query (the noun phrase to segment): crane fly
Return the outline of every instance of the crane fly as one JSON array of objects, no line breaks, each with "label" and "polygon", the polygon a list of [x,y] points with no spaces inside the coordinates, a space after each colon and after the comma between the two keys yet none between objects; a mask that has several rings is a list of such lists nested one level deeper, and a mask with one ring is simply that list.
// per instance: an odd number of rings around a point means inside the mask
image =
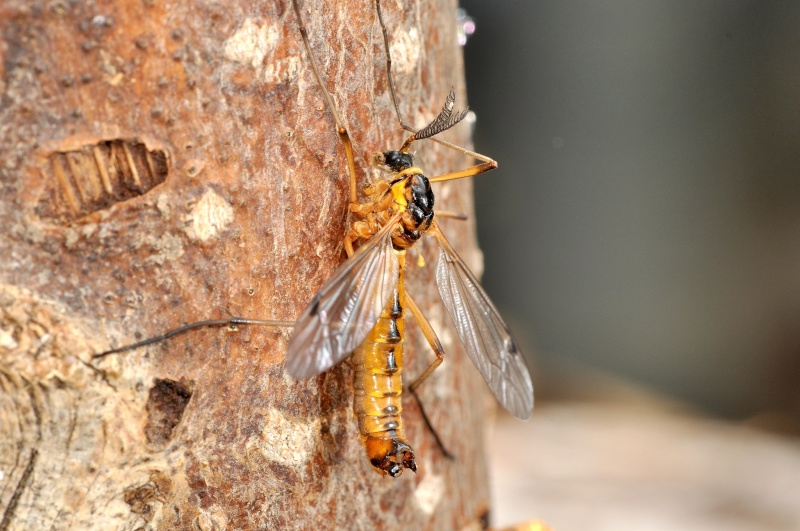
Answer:
[{"label": "crane fly", "polygon": [[[502,406],[520,419],[530,418],[533,406],[533,385],[523,358],[509,330],[482,287],[442,233],[434,215],[434,196],[431,183],[470,177],[498,167],[496,161],[435,137],[464,119],[468,111],[454,112],[455,94],[451,91],[440,114],[424,128],[416,130],[402,120],[396,95],[388,33],[383,18],[380,0],[374,1],[383,36],[387,75],[393,104],[400,126],[410,134],[399,149],[376,153],[373,161],[391,175],[363,188],[363,199],[359,199],[354,152],[350,137],[326,87],[310,45],[297,0],[292,0],[304,46],[317,82],[333,119],[346,157],[350,187],[350,226],[343,243],[348,258],[323,285],[296,322],[251,319],[236,317],[192,323],[144,341],[96,354],[96,358],[154,343],[195,328],[240,324],[295,327],[288,343],[285,366],[289,375],[301,380],[321,374],[350,356],[355,367],[354,404],[361,438],[371,465],[377,472],[397,478],[405,468],[417,472],[414,452],[404,435],[401,413],[403,350],[406,310],[414,317],[436,358],[408,389],[412,394],[444,360],[444,350],[430,323],[405,288],[406,253],[425,235],[433,236],[439,248],[435,277],[439,293],[469,356]],[[430,139],[481,162],[462,170],[428,178],[409,151],[414,141]]]}]

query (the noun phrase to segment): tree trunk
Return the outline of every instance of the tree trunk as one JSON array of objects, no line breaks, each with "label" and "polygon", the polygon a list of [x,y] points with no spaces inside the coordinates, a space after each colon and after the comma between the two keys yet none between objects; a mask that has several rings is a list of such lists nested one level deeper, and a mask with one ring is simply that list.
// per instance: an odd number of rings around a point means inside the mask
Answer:
[{"label": "tree trunk", "polygon": [[[0,118],[2,209],[0,292],[0,529],[454,529],[478,525],[489,507],[484,442],[485,415],[493,407],[481,379],[464,354],[438,296],[431,267],[409,267],[409,287],[442,339],[449,358],[421,389],[423,405],[454,460],[444,459],[411,396],[404,396],[407,435],[418,456],[419,472],[395,479],[375,474],[364,457],[352,408],[352,367],[346,362],[312,380],[294,381],[282,366],[290,329],[248,327],[199,330],[92,364],[92,354],[198,320],[232,315],[292,320],[344,259],[342,241],[347,222],[348,181],[343,149],[304,50],[295,14],[288,0],[213,2],[179,5],[160,2],[36,2],[10,0],[0,6]],[[304,0],[300,5],[316,59],[355,145],[359,182],[366,183],[376,171],[367,165],[371,152],[399,147],[404,137],[393,111],[386,75],[382,36],[372,0],[340,2]],[[461,54],[457,45],[454,1],[386,0],[385,7],[401,109],[406,120],[420,126],[437,115],[451,86],[465,105]],[[423,141],[415,154],[429,176],[468,166],[472,161],[440,146]],[[442,227],[470,265],[480,265],[472,221],[445,220]],[[471,212],[471,182],[437,184],[437,208]],[[416,325],[410,325],[407,342],[406,378],[420,374],[433,357]],[[445,137],[460,144],[468,143],[469,128],[461,125]],[[420,245],[424,258],[436,261],[431,241]]]}]

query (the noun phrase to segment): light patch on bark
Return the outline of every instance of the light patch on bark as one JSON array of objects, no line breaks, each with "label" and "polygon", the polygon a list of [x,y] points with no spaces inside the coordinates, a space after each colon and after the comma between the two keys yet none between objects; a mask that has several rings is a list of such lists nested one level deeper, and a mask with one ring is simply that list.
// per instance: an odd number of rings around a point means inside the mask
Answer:
[{"label": "light patch on bark", "polygon": [[395,75],[408,75],[413,72],[419,62],[422,51],[419,33],[416,27],[413,27],[407,31],[401,27],[393,32],[390,44]]},{"label": "light patch on bark", "polygon": [[219,235],[233,219],[233,209],[230,204],[212,190],[208,190],[195,205],[192,210],[189,217],[191,222],[187,233],[191,238],[206,241]]},{"label": "light patch on bark", "polygon": [[317,434],[320,430],[320,419],[315,419],[310,422],[307,418],[300,421],[287,418],[278,409],[271,409],[266,413],[264,429],[259,436],[250,438],[247,442],[248,453],[256,450],[268,459],[290,467],[300,467],[308,460],[317,443]]},{"label": "light patch on bark", "polygon": [[228,523],[227,518],[221,508],[217,507],[213,507],[194,518],[193,526],[200,531],[225,531],[228,527]]},{"label": "light patch on bark", "polygon": [[300,59],[297,57],[287,57],[289,58],[279,60],[269,64],[265,65],[263,79],[265,83],[276,83],[285,80],[292,80],[297,78],[300,70]]},{"label": "light patch on bark", "polygon": [[252,18],[247,18],[236,32],[224,42],[224,56],[229,60],[244,64],[249,64],[255,68],[259,67],[268,53],[275,48],[279,40],[280,32],[276,25],[266,23],[260,26],[254,22]]},{"label": "light patch on bark", "polygon": [[442,498],[444,491],[444,478],[440,475],[431,473],[427,473],[420,482],[414,494],[414,499],[418,508],[426,514],[432,514]]}]

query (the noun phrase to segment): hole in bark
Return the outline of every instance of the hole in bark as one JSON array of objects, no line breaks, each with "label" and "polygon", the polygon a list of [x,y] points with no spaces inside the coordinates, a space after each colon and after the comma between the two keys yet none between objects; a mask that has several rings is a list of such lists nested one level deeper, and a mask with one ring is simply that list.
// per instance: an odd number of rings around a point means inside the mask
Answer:
[{"label": "hole in bark", "polygon": [[39,216],[66,224],[93,212],[105,209],[115,204],[144,194],[165,181],[169,172],[169,158],[166,150],[159,148],[150,148],[139,138],[101,140],[93,144],[84,145],[76,149],[54,151],[46,154],[47,163],[42,167],[42,174],[47,180],[47,190],[39,200]]},{"label": "hole in bark", "polygon": [[158,447],[164,447],[172,439],[174,430],[180,421],[184,411],[192,395],[192,390],[183,381],[179,382],[166,379],[156,379],[153,386],[150,390],[147,406],[148,420],[145,430],[145,435],[149,443]]}]

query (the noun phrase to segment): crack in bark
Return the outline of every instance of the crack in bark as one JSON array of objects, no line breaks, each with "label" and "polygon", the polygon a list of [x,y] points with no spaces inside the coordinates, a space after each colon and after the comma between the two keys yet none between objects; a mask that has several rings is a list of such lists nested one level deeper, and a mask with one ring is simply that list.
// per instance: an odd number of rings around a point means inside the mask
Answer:
[{"label": "crack in bark", "polygon": [[3,518],[0,522],[0,531],[7,531],[19,500],[27,487],[35,466],[35,462],[38,455],[38,450],[34,447],[31,451],[28,463],[25,469],[3,514]]},{"label": "crack in bark", "polygon": [[[36,439],[37,443],[42,441],[42,419],[38,404],[33,382],[24,376],[22,378],[25,384],[25,389],[28,395],[35,419],[36,423],[37,436]],[[0,531],[2,531],[1,527]]]}]

